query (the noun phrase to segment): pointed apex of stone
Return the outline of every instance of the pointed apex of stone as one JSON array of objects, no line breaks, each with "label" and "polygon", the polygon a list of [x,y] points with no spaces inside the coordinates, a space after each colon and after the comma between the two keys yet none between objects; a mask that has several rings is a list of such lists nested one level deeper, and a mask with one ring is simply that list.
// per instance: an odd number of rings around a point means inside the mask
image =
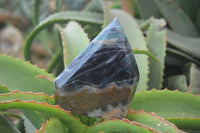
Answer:
[{"label": "pointed apex of stone", "polygon": [[122,27],[118,19],[116,17],[112,22],[105,27],[93,40],[92,42],[96,41],[107,40],[115,38],[123,38],[127,40],[126,36]]},{"label": "pointed apex of stone", "polygon": [[121,26],[120,22],[119,22],[118,18],[116,18],[107,26]]}]

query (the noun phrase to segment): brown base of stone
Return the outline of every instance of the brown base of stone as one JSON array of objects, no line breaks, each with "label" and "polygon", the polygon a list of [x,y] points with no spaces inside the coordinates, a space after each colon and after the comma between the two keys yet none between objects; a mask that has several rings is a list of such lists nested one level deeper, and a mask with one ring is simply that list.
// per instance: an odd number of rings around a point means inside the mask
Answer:
[{"label": "brown base of stone", "polygon": [[[115,117],[120,119],[120,118],[124,117],[124,113],[125,114],[127,109],[126,109],[128,104],[132,98],[135,92],[136,87],[133,88],[128,85],[126,85],[123,89],[119,89],[115,86],[111,86],[110,88],[100,89],[96,89],[96,90],[92,92],[87,89],[87,88],[81,91],[73,94],[70,91],[70,95],[64,94],[66,95],[61,95],[56,92],[55,90],[55,93],[56,103],[60,105],[63,109],[70,110],[73,114],[84,115],[88,116],[91,112],[95,113],[95,111],[101,110],[101,113],[100,113],[96,115],[93,114],[94,117],[101,117],[107,119],[111,119]],[[110,109],[109,111],[109,107],[111,107]],[[120,107],[118,106],[121,105]]]}]

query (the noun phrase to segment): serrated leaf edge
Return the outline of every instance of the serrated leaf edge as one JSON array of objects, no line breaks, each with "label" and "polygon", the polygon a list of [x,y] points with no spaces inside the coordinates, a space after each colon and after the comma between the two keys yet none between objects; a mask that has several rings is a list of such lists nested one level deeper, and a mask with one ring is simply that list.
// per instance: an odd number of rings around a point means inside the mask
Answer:
[{"label": "serrated leaf edge", "polygon": [[161,121],[165,122],[167,125],[165,126],[169,125],[173,127],[178,131],[181,133],[186,133],[178,129],[175,125],[175,124],[172,123],[168,121],[164,118],[161,117],[157,115],[153,112],[149,113],[145,112],[143,109],[138,111],[133,111],[131,108],[128,113],[140,113],[149,115],[157,118]]},{"label": "serrated leaf edge", "polygon": [[55,98],[55,95],[50,96],[44,93],[40,92],[40,93],[26,92],[21,92],[17,90],[13,91],[9,93],[6,93],[0,94],[0,96],[8,95],[19,94],[25,94],[36,95],[40,95],[50,98],[50,99]]},{"label": "serrated leaf edge", "polygon": [[53,73],[47,73],[45,69],[46,68],[41,68],[36,64],[31,64],[30,60],[26,61],[25,61],[21,58],[17,58],[12,55],[5,54],[1,54],[0,52],[0,56],[5,56],[9,58],[11,58],[17,61],[23,62],[23,63],[31,65],[31,66],[37,68],[35,69],[39,69],[52,76],[52,78],[53,76],[54,78]]}]

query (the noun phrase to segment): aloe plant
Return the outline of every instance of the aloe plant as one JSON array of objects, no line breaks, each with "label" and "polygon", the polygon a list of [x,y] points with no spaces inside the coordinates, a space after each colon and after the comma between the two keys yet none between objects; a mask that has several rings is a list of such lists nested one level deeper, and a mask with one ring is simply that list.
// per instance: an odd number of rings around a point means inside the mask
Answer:
[{"label": "aloe plant", "polygon": [[[186,12],[188,8],[180,1],[173,2],[157,0],[145,1],[142,0],[128,1],[132,6],[122,2],[122,6],[115,6],[117,3],[111,8],[116,7],[119,9],[111,9],[104,6],[103,2],[99,0],[93,0],[81,11],[71,11],[59,12],[52,14],[37,24],[38,18],[38,11],[35,12],[35,22],[36,26],[27,37],[24,48],[24,56],[26,61],[9,56],[0,54],[0,115],[0,131],[10,133],[28,132],[49,133],[54,132],[65,133],[69,133],[122,132],[140,132],[144,133],[149,132],[169,132],[171,133],[189,131],[187,132],[200,131],[200,119],[199,110],[200,98],[199,93],[200,86],[198,80],[200,76],[199,61],[199,51],[198,38],[192,38],[199,36],[198,30],[194,28],[198,21],[194,25],[194,17],[191,12]],[[109,120],[75,115],[68,111],[63,109],[57,105],[55,105],[54,88],[53,82],[56,76],[65,67],[85,48],[93,37],[115,17],[117,17],[122,25],[130,43],[136,58],[140,73],[140,79],[136,94],[130,106],[130,109],[126,117],[121,120],[117,119]],[[57,45],[54,56],[46,69],[42,69],[32,64],[37,62],[32,62],[30,49],[34,38],[43,30],[54,25],[55,24],[54,30],[60,38]],[[169,65],[177,66],[184,65],[181,74],[170,77],[167,70]],[[23,116],[17,116],[4,110],[13,108],[19,109],[23,112]],[[186,27],[182,25],[176,27],[176,22],[170,18],[170,15],[176,16],[182,23],[183,18],[187,20],[184,24]],[[18,123],[14,125],[4,116],[5,114],[18,118]],[[35,9],[39,8],[38,0],[35,0]],[[160,17],[160,13],[165,19],[157,19],[150,16]],[[185,10],[177,11],[178,4]],[[150,3],[150,7],[157,7],[155,8],[146,7],[145,3]],[[131,14],[124,12],[125,8]],[[167,23],[171,27],[166,27]],[[136,9],[140,8],[139,13]],[[174,10],[175,14],[171,13]],[[138,17],[137,19],[132,16]],[[167,89],[162,88],[167,87]]]}]

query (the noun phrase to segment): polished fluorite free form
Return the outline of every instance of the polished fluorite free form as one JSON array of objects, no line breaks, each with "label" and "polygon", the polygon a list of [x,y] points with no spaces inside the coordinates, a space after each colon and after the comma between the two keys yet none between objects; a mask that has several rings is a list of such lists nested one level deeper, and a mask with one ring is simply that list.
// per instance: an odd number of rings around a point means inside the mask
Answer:
[{"label": "polished fluorite free form", "polygon": [[123,118],[127,111],[130,103],[134,95],[137,85],[139,78],[139,74],[137,65],[132,51],[126,36],[118,20],[119,19],[114,19],[79,55],[75,58],[72,62],[55,80],[55,91],[56,103],[60,105],[63,108],[72,112],[73,114],[84,115],[92,117],[101,117],[106,119],[119,118]]}]

